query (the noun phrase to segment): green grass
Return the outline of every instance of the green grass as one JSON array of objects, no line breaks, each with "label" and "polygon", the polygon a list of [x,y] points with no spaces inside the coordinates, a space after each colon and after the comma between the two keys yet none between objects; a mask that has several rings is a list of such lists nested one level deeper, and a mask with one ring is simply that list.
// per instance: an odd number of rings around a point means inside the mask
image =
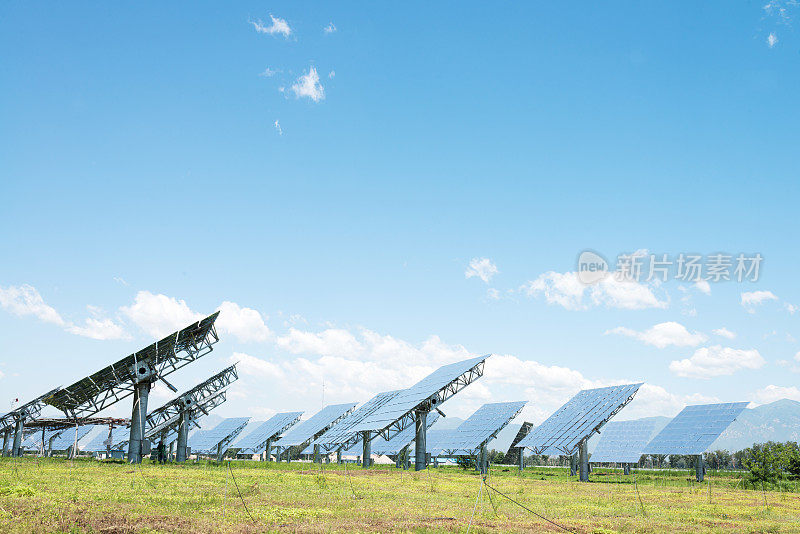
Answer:
[{"label": "green grass", "polygon": [[[466,532],[482,480],[473,472],[447,467],[417,473],[380,466],[365,470],[351,466],[266,463],[232,462],[234,480],[226,467],[206,463],[158,466],[147,463],[140,466],[84,460],[21,458],[0,458],[0,532],[252,532],[279,531],[302,532]],[[537,513],[578,532],[800,532],[800,494],[742,489],[737,473],[711,473],[704,484],[693,483],[687,471],[637,472],[635,486],[632,477],[610,470],[595,470],[590,483],[578,483],[563,469],[529,468],[521,477],[514,468],[495,466],[488,484]],[[527,532],[558,531],[557,527],[484,487],[476,509],[471,532]]]}]

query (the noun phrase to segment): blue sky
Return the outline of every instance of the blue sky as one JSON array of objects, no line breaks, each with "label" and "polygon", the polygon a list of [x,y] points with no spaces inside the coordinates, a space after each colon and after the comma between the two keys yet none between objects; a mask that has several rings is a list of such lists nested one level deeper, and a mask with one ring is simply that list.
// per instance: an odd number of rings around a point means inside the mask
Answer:
[{"label": "blue sky", "polygon": [[[0,264],[0,404],[32,397],[56,385],[66,385],[223,305],[222,340],[210,356],[172,377],[182,390],[237,359],[243,376],[218,414],[266,416],[276,411],[317,409],[324,402],[364,401],[377,391],[409,385],[440,364],[473,354],[494,353],[484,378],[445,406],[461,417],[488,400],[531,400],[524,417],[539,420],[580,388],[636,379],[648,383],[624,415],[673,415],[687,402],[800,398],[796,268],[800,257],[794,242],[798,193],[798,6],[790,2],[573,4],[531,3],[487,7],[484,3],[353,4],[219,3],[119,5],[9,3],[0,8],[0,184],[3,260]],[[613,261],[620,252],[762,254],[764,261],[756,283],[640,284],[636,298],[591,300],[589,287],[578,305],[566,305],[554,283],[575,270],[577,255],[589,248]],[[471,260],[484,258],[498,272],[466,277]],[[156,404],[170,396],[159,388]],[[712,333],[724,327],[736,337]]]}]

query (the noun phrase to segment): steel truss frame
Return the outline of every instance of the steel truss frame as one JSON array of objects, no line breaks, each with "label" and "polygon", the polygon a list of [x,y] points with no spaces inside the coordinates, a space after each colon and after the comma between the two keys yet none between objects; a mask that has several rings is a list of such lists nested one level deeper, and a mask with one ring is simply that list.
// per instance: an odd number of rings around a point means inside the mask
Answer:
[{"label": "steel truss frame", "polygon": [[50,395],[45,401],[63,412],[68,418],[77,419],[88,417],[133,394],[137,384],[143,381],[154,381],[167,375],[211,352],[215,343],[219,340],[214,324],[219,312],[215,313],[103,369],[77,382]]}]

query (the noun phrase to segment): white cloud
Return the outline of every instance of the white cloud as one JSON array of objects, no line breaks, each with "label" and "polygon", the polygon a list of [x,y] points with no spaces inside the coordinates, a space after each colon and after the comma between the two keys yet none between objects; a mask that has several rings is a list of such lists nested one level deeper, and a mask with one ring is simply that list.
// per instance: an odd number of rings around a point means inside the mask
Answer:
[{"label": "white cloud", "polygon": [[270,14],[271,21],[272,23],[268,26],[263,23],[260,19],[257,21],[249,21],[258,33],[263,33],[271,35],[282,35],[287,38],[292,32],[292,31],[285,19],[277,18]]},{"label": "white cloud", "polygon": [[496,265],[488,258],[472,258],[465,272],[465,278],[477,277],[487,283],[491,280],[491,278],[499,272]]},{"label": "white cloud", "polygon": [[711,293],[711,288],[709,282],[705,280],[700,280],[696,282],[695,281],[694,287],[699,291],[705,294],[706,295],[710,295]]},{"label": "white cloud", "polygon": [[773,293],[771,291],[759,290],[760,291],[746,292],[741,293],[741,303],[743,307],[747,308],[750,313],[754,313],[754,307],[762,304],[767,301],[774,300],[778,300],[778,297]]},{"label": "white cloud", "polygon": [[333,33],[337,31],[337,29],[334,24],[331,21],[324,29],[324,33],[329,34]]},{"label": "white cloud", "polygon": [[264,69],[264,71],[259,74],[259,76],[264,77],[271,77],[275,75],[277,71],[274,70],[268,67]]},{"label": "white cloud", "polygon": [[536,280],[530,281],[523,285],[521,290],[529,296],[534,297],[544,296],[548,304],[556,304],[570,310],[584,310],[594,306],[635,310],[651,308],[666,308],[669,303],[665,300],[659,300],[653,290],[655,286],[641,284],[631,280],[618,280],[613,276],[609,275],[596,284],[589,286],[582,283],[575,272],[558,273],[553,271],[549,271],[540,275]]},{"label": "white cloud", "polygon": [[331,70],[328,75],[329,80],[334,78],[336,74],[334,70]]},{"label": "white cloud", "polygon": [[45,303],[39,292],[32,286],[24,284],[18,287],[10,286],[6,288],[0,287],[0,305],[5,309],[18,316],[27,316],[31,315],[46,323],[54,324],[73,334],[98,340],[119,339],[129,339],[129,336],[122,326],[110,319],[99,317],[101,311],[95,307],[88,306],[89,310],[95,317],[86,318],[83,326],[79,326],[63,319],[61,315],[52,307]]},{"label": "white cloud", "polygon": [[768,35],[767,39],[768,47],[772,48],[777,44],[778,40],[778,39],[777,35],[773,32],[772,32]]},{"label": "white cloud", "polygon": [[121,325],[108,318],[101,319],[93,318],[86,318],[84,326],[70,325],[65,329],[71,333],[85,337],[98,340],[130,339],[131,337],[124,329]]},{"label": "white cloud", "polygon": [[500,295],[499,291],[495,288],[489,288],[487,291],[487,297],[492,300],[498,300],[500,299]]},{"label": "white cloud", "polygon": [[318,102],[325,99],[324,87],[319,83],[319,76],[315,67],[311,65],[307,74],[301,75],[291,87],[291,88],[297,98],[304,97],[309,98],[315,102]]},{"label": "white cloud", "polygon": [[800,352],[797,352],[794,356],[794,360],[800,362]]},{"label": "white cloud", "polygon": [[129,284],[124,278],[120,277],[113,277],[113,280],[116,282],[121,284],[125,286],[128,286]]},{"label": "white cloud", "polygon": [[10,286],[7,288],[0,287],[0,306],[14,314],[21,317],[24,316],[32,315],[44,322],[63,326],[67,323],[54,308],[46,304],[36,288],[27,284],[19,286]]},{"label": "white cloud", "polygon": [[672,361],[669,366],[670,371],[679,376],[704,379],[716,376],[730,375],[741,369],[760,369],[766,362],[757,350],[753,349],[748,350],[736,349],[714,345],[714,346],[697,349],[691,358]]},{"label": "white cloud", "polygon": [[732,339],[736,338],[736,333],[731,331],[724,327],[723,327],[716,329],[712,330],[712,333],[716,335],[730,339]]},{"label": "white cloud", "polygon": [[644,331],[636,331],[629,328],[619,327],[606,331],[605,334],[616,334],[634,338],[639,340],[647,344],[660,348],[664,348],[670,345],[679,346],[696,346],[708,339],[706,335],[698,332],[690,333],[682,324],[675,322],[665,322],[657,324],[650,328]]},{"label": "white cloud", "polygon": [[179,300],[160,294],[156,295],[147,291],[138,291],[133,304],[127,307],[121,307],[120,311],[147,334],[152,337],[160,339],[165,336],[203,318],[203,315],[191,310],[184,300]]},{"label": "white cloud", "polygon": [[784,302],[784,308],[789,314],[793,315],[799,310],[798,306],[788,303],[789,302]]},{"label": "white cloud", "polygon": [[282,128],[279,122],[280,121],[276,119],[274,123],[274,126],[279,135],[282,136],[283,132],[282,133]]},{"label": "white cloud", "polygon": [[754,392],[752,398],[759,403],[764,404],[787,398],[793,400],[800,401],[800,389],[794,386],[785,387],[774,385],[767,385],[767,386]]},{"label": "white cloud", "polygon": [[221,334],[231,334],[243,342],[263,342],[270,338],[271,332],[265,323],[264,319],[258,311],[251,308],[244,308],[233,302],[224,301],[219,308],[220,314],[216,322],[216,326]]}]

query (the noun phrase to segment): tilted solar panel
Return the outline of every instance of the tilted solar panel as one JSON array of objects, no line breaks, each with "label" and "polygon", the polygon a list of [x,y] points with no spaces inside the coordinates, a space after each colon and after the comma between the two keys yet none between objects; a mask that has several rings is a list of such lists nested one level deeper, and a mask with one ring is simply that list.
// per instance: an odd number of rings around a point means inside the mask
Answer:
[{"label": "tilted solar panel", "polygon": [[207,430],[200,430],[196,432],[189,437],[189,446],[193,452],[204,453],[216,453],[217,446],[224,441],[236,436],[246,425],[250,418],[248,417],[238,417],[234,418],[227,418],[222,421],[214,428]]},{"label": "tilted solar panel", "polygon": [[652,441],[645,446],[643,454],[664,454],[701,455],[741,413],[747,406],[747,402],[728,403],[686,406],[675,418],[670,421]]},{"label": "tilted solar panel", "polygon": [[444,452],[442,447],[450,438],[450,436],[456,429],[431,429],[426,432],[426,451],[433,456],[439,456]]},{"label": "tilted solar panel", "polygon": [[[95,435],[83,449],[84,451],[91,452],[103,452],[107,451],[106,442],[108,439],[108,427],[101,427],[99,434]],[[128,441],[130,432],[128,427],[120,426],[122,427],[114,427],[112,431],[111,442],[111,449],[116,450],[121,449],[120,444]]]},{"label": "tilted solar panel", "polygon": [[[381,436],[376,437],[372,442],[371,447],[373,454],[384,455],[394,455],[399,453],[405,447],[411,444],[415,438],[415,426],[408,426],[388,441]],[[433,412],[427,415],[426,424],[426,428],[430,428],[439,418],[438,412]]]},{"label": "tilted solar panel", "polygon": [[637,463],[643,454],[643,450],[652,437],[656,424],[654,420],[633,420],[635,421],[610,422],[603,427],[600,439],[589,461],[595,463]]},{"label": "tilted solar panel", "polygon": [[[461,387],[465,386],[483,374],[483,364],[489,355],[479,357],[443,366],[432,373],[408,389],[402,390],[389,401],[354,427],[353,431],[383,431],[402,419],[406,419],[416,409],[424,404],[431,404],[428,409],[437,406],[445,401]],[[403,424],[397,431],[401,430],[407,425]]]},{"label": "tilted solar panel", "polygon": [[475,454],[513,419],[517,416],[528,401],[517,401],[515,402],[487,403],[480,408],[450,434],[448,439],[439,446],[450,455],[470,455]]},{"label": "tilted solar panel", "polygon": [[277,414],[265,422],[261,424],[251,432],[241,438],[232,444],[232,448],[240,448],[243,452],[262,453],[266,448],[266,444],[269,439],[275,439],[281,434],[298,422],[303,412],[287,412]]},{"label": "tilted solar panel", "polygon": [[[52,449],[54,451],[62,451],[66,450],[76,442],[76,428],[65,429],[53,442]],[[94,425],[85,425],[77,427],[77,439],[80,451],[82,449],[80,442],[94,427]]]},{"label": "tilted solar panel", "polygon": [[317,438],[313,443],[319,445],[323,452],[329,452],[337,449],[351,441],[357,440],[359,443],[361,439],[357,439],[358,433],[353,429],[366,418],[378,410],[401,392],[399,390],[383,392],[376,395],[364,404],[348,414]]},{"label": "tilted solar panel", "polygon": [[638,383],[585,390],[581,391],[566,403],[519,442],[518,446],[529,448],[536,454],[574,454],[580,442],[590,437],[631,400],[643,383]]},{"label": "tilted solar panel", "polygon": [[13,428],[17,419],[22,419],[26,422],[38,417],[47,399],[60,390],[62,388],[58,387],[22,405],[7,413],[0,416],[0,432],[7,430],[5,429]]},{"label": "tilted solar panel", "polygon": [[326,407],[306,421],[301,422],[293,427],[282,437],[276,443],[277,446],[286,447],[305,445],[316,436],[323,432],[333,424],[345,416],[356,407],[356,403],[346,403],[344,404],[331,405]]},{"label": "tilted solar panel", "polygon": [[[41,430],[38,430],[34,432],[23,442],[23,449],[30,451],[42,451],[42,435]],[[58,429],[56,430],[46,430],[44,438],[44,449],[46,450],[49,444],[49,440],[55,436],[56,437],[62,433],[65,429]]]}]

